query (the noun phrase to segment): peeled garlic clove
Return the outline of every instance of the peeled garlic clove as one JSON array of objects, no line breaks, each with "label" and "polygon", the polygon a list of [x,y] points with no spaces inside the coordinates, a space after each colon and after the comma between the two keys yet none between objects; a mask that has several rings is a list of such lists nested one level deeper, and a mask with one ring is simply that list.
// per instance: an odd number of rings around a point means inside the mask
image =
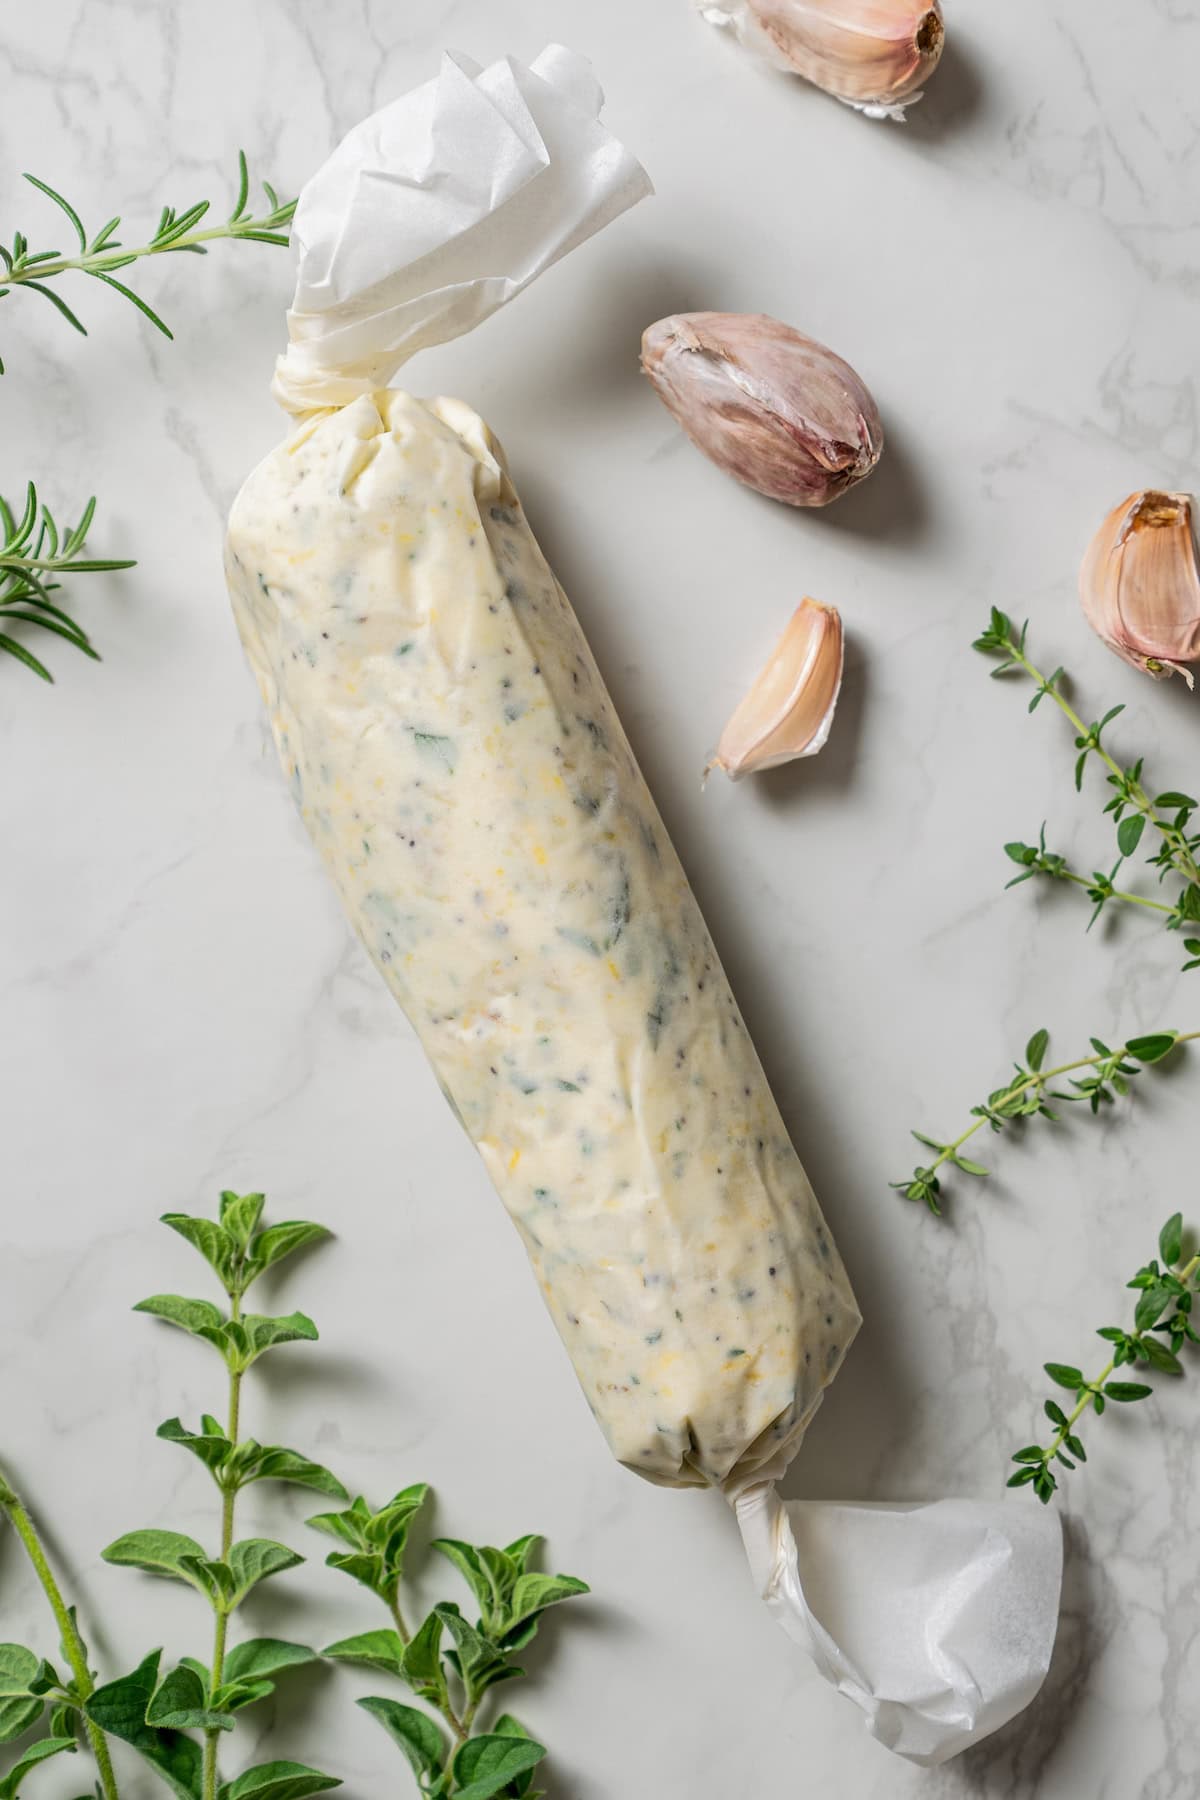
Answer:
[{"label": "peeled garlic clove", "polygon": [[778,65],[794,72],[841,100],[873,116],[903,118],[905,105],[915,102],[940,60],[946,34],[940,0],[697,0],[706,19],[733,29],[741,40],[760,50]]},{"label": "peeled garlic clove", "polygon": [[1131,665],[1160,680],[1178,672],[1193,687],[1194,679],[1186,664],[1200,661],[1200,566],[1193,528],[1190,495],[1149,490],[1131,495],[1107,517],[1089,546],[1081,569],[1080,590],[1085,616],[1106,644]]},{"label": "peeled garlic clove", "polygon": [[779,321],[764,315],[701,312],[671,316],[649,326],[642,339],[642,367],[654,388],[692,442],[726,472],[765,495],[795,506],[821,506],[838,497],[873,471],[883,449],[883,429],[873,397],[853,369],[832,351]]},{"label": "peeled garlic clove", "polygon": [[842,623],[837,609],[806,597],[798,607],[767,664],[726,725],[715,754],[704,773],[719,767],[733,780],[798,758],[816,754],[826,743],[832,724],[843,675],[844,647]]}]

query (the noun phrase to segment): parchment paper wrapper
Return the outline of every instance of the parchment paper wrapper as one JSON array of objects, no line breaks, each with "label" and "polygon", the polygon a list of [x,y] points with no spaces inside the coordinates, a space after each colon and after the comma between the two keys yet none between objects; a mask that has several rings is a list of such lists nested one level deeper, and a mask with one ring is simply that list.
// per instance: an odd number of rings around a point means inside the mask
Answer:
[{"label": "parchment paper wrapper", "polygon": [[[445,57],[438,79],[393,102],[355,128],[302,191],[294,229],[300,260],[287,349],[277,364],[273,392],[290,413],[342,407],[385,385],[406,357],[470,330],[570,250],[652,190],[644,170],[598,121],[603,96],[586,62],[556,45],[529,67],[507,58],[482,71],[464,57]],[[872,1733],[886,1746],[918,1763],[938,1763],[999,1726],[1029,1701],[1046,1673],[1054,1637],[1062,1565],[1058,1522],[1037,1508],[947,1500],[919,1508],[782,1504],[772,1484],[756,1477],[752,1485],[730,1493],[760,1592],[786,1631],[807,1650],[822,1675],[863,1709]],[[769,1472],[778,1475],[798,1445],[791,1436]]]},{"label": "parchment paper wrapper", "polygon": [[783,1502],[772,1483],[745,1490],[734,1503],[755,1583],[779,1625],[811,1656],[821,1675],[863,1710],[871,1734],[888,1749],[923,1767],[940,1764],[1004,1724],[1028,1704],[1045,1680],[1055,1642],[1062,1575],[1062,1535],[1057,1517],[1015,1495],[996,1502],[949,1499],[894,1507],[845,1503]]},{"label": "parchment paper wrapper", "polygon": [[299,253],[296,293],[288,316],[289,348],[277,364],[273,392],[292,413],[346,402],[387,384],[401,363],[420,350],[456,338],[482,322],[550,266],[650,192],[652,183],[635,158],[598,122],[604,96],[586,59],[552,44],[528,67],[508,57],[483,70],[465,56],[445,54],[438,78],[392,102],[357,125],[302,190],[292,230]]}]

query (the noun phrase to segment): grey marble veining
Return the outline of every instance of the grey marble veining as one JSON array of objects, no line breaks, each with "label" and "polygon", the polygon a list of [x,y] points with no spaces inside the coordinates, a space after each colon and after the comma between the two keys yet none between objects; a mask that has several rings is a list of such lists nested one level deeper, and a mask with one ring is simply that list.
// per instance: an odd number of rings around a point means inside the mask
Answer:
[{"label": "grey marble veining", "polygon": [[[505,440],[534,523],[580,613],[697,890],[857,1289],[867,1322],[788,1482],[791,1492],[861,1498],[997,1491],[1012,1448],[1036,1434],[1046,1357],[1091,1359],[1165,1213],[1189,1205],[1195,1067],[1166,1073],[1117,1115],[987,1147],[996,1175],[937,1226],[887,1191],[910,1162],[909,1126],[950,1132],[1043,1023],[1066,1055],[1089,1036],[1200,1023],[1200,1001],[1169,943],[1134,919],[1087,939],[1070,894],[1005,893],[1001,844],[1049,820],[1055,842],[1090,867],[1109,853],[1095,777],[1074,797],[1065,726],[994,683],[968,645],[991,603],[1032,618],[1036,642],[1075,671],[1088,710],[1125,701],[1119,741],[1146,750],[1164,785],[1195,784],[1197,702],[1139,680],[1085,632],[1073,596],[1080,552],[1103,512],[1139,485],[1196,485],[1200,7],[1185,0],[1081,8],[1060,0],[951,4],[947,61],[905,129],[873,124],[752,64],[701,24],[687,1],[391,0],[49,0],[7,15],[0,38],[0,226],[58,238],[56,216],[18,176],[31,167],[99,219],[119,205],[134,230],[163,202],[224,193],[237,149],[290,192],[358,116],[431,73],[443,44],[485,59],[562,38],[594,57],[614,128],[645,159],[660,192],[476,334],[413,365],[413,386],[471,398]],[[282,1353],[248,1395],[248,1428],[311,1450],[376,1497],[421,1477],[440,1488],[442,1529],[472,1538],[546,1530],[553,1562],[593,1581],[594,1618],[558,1632],[521,1708],[556,1753],[552,1789],[562,1800],[838,1793],[856,1800],[1189,1800],[1200,1788],[1200,1485],[1190,1386],[1097,1424],[1065,1496],[1069,1551],[1062,1632],[1047,1689],[1024,1718],[940,1772],[918,1773],[883,1753],[755,1604],[732,1523],[716,1500],[650,1490],[610,1463],[531,1285],[520,1248],[405,1026],[350,937],[281,786],[231,624],[219,569],[222,517],[243,475],[282,430],[267,389],[289,290],[288,258],[263,247],[217,246],[210,257],[135,272],[177,333],[170,345],[97,284],[74,283],[86,342],[33,296],[0,304],[0,492],[32,476],[63,511],[98,492],[97,552],[137,554],[137,570],[73,586],[104,665],[51,649],[57,687],[0,669],[3,1258],[0,1262],[0,1454],[38,1505],[110,1667],[154,1644],[201,1653],[207,1630],[189,1595],[101,1564],[99,1548],[142,1522],[211,1534],[211,1500],[199,1469],[151,1436],[160,1419],[219,1401],[208,1354],[127,1311],[147,1291],[198,1286],[199,1268],[154,1216],[212,1206],[220,1186],[265,1186],[276,1213],[329,1220],[338,1241],[276,1292],[318,1318],[323,1346]],[[701,306],[776,312],[846,354],[877,392],[890,443],[877,475],[825,516],[795,516],[732,486],[685,444],[636,371],[639,331],[663,312]],[[720,726],[803,592],[840,605],[849,631],[848,685],[822,757],[738,789],[696,777]],[[303,1705],[252,1714],[242,1747],[330,1765],[363,1797],[407,1780],[397,1752],[349,1703],[372,1682],[341,1675],[302,1683]],[[253,1489],[244,1525],[293,1538],[315,1561],[293,1584],[317,1615],[302,1625],[282,1586],[250,1619],[323,1642],[370,1622],[299,1525],[305,1505]],[[54,1644],[14,1544],[0,1535],[0,1636]],[[62,1800],[83,1784],[52,1764],[37,1791]]]}]

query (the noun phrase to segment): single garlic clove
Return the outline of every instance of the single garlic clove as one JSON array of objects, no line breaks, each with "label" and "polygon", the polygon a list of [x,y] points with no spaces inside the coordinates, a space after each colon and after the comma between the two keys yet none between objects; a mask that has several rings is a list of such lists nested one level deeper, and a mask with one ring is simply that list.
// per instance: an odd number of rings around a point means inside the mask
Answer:
[{"label": "single garlic clove", "polygon": [[803,77],[837,98],[871,115],[903,118],[905,105],[914,103],[941,58],[946,34],[940,0],[697,0],[706,19],[733,29],[741,40],[760,50],[777,64]]},{"label": "single garlic clove", "polygon": [[831,728],[842,681],[844,661],[843,627],[838,610],[806,597],[798,607],[766,665],[726,725],[716,751],[704,773],[719,767],[733,780],[802,757],[814,755],[825,745]]},{"label": "single garlic clove", "polygon": [[1104,642],[1128,663],[1160,680],[1179,672],[1191,687],[1195,680],[1186,665],[1200,660],[1200,566],[1192,521],[1191,497],[1185,494],[1149,490],[1130,495],[1104,521],[1087,549],[1080,575],[1080,592],[1085,616]]},{"label": "single garlic clove", "polygon": [[873,397],[853,369],[832,351],[781,322],[765,315],[700,312],[674,315],[649,326],[642,339],[642,368],[659,396],[693,443],[729,474],[767,496],[795,506],[822,506],[841,495],[873,470],[883,450],[883,429]]}]

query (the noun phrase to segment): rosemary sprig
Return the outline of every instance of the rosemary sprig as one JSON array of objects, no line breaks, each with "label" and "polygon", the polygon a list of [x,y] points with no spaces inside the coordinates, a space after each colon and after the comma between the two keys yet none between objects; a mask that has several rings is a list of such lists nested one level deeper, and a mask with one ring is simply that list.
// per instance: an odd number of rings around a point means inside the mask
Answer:
[{"label": "rosemary sprig", "polygon": [[[100,658],[83,627],[49,597],[62,587],[57,575],[114,571],[134,567],[133,559],[98,559],[82,556],[95,511],[95,497],[88,499],[77,525],[61,532],[48,506],[40,502],[34,483],[28,483],[24,510],[20,516],[0,496],[0,526],[4,537],[0,549],[0,624],[11,622],[30,625],[64,639],[93,660]],[[49,670],[23,643],[0,630],[0,651],[13,657],[47,682],[54,680]]]},{"label": "rosemary sprig", "polygon": [[[927,1166],[918,1166],[909,1178],[889,1184],[911,1201],[923,1202],[934,1215],[941,1216],[942,1171],[949,1166],[975,1178],[987,1178],[989,1170],[962,1154],[963,1148],[986,1124],[995,1132],[1003,1132],[1017,1120],[1040,1116],[1057,1123],[1058,1117],[1048,1102],[1087,1103],[1093,1115],[1130,1091],[1130,1082],[1147,1067],[1161,1062],[1180,1045],[1200,1038],[1200,1032],[1161,1032],[1132,1038],[1115,1050],[1096,1038],[1091,1039],[1093,1054],[1047,1069],[1044,1065],[1050,1037],[1045,1029],[1036,1032],[1027,1045],[1025,1065],[1015,1064],[1015,1077],[971,1110],[973,1122],[956,1138],[945,1143],[913,1130],[912,1137],[937,1153]],[[1090,1073],[1070,1082],[1074,1092],[1051,1089],[1050,1083],[1085,1070]]]},{"label": "rosemary sprig", "polygon": [[1053,1383],[1075,1395],[1075,1405],[1069,1414],[1053,1398],[1045,1402],[1044,1412],[1055,1429],[1049,1444],[1021,1448],[1011,1459],[1021,1466],[1006,1484],[1011,1487],[1030,1486],[1042,1503],[1048,1503],[1059,1486],[1051,1465],[1073,1470],[1087,1455],[1076,1428],[1086,1411],[1102,1416],[1108,1402],[1135,1403],[1149,1397],[1153,1390],[1146,1382],[1113,1381],[1112,1377],[1120,1367],[1145,1364],[1147,1373],[1183,1374],[1180,1353],[1185,1343],[1200,1344],[1192,1316],[1200,1271],[1200,1254],[1183,1259],[1183,1218],[1178,1212],[1165,1224],[1159,1238],[1159,1258],[1144,1266],[1127,1285],[1138,1292],[1132,1331],[1116,1325],[1100,1328],[1098,1335],[1113,1346],[1111,1358],[1099,1375],[1089,1379],[1076,1366],[1051,1362],[1043,1367]]},{"label": "rosemary sprig", "polygon": [[[1017,841],[1005,846],[1006,853],[1022,870],[1009,887],[1039,875],[1080,886],[1094,905],[1088,929],[1109,903],[1138,906],[1158,913],[1165,928],[1174,932],[1200,923],[1200,832],[1192,829],[1200,802],[1182,791],[1166,790],[1152,799],[1143,781],[1144,757],[1127,767],[1116,760],[1103,740],[1106,730],[1125,708],[1119,704],[1088,725],[1063,693],[1065,671],[1061,666],[1048,676],[1031,660],[1026,651],[1027,623],[1018,630],[1006,614],[993,608],[988,626],[974,644],[977,651],[1003,659],[992,675],[1000,678],[1018,670],[1032,679],[1037,687],[1028,709],[1032,713],[1048,695],[1074,728],[1077,754],[1074,771],[1076,789],[1081,792],[1088,759],[1096,756],[1107,770],[1106,782],[1114,791],[1104,810],[1115,822],[1119,858],[1109,872],[1096,871],[1090,876],[1071,868],[1064,857],[1046,850],[1044,827],[1037,846]],[[1116,886],[1116,876],[1123,862],[1137,851],[1149,829],[1155,850],[1147,860],[1157,870],[1160,883],[1173,876],[1183,884],[1170,905]],[[1200,935],[1185,940],[1189,969],[1200,966]]]},{"label": "rosemary sprig", "polygon": [[281,202],[272,185],[262,182],[268,210],[257,216],[248,211],[250,182],[245,152],[238,150],[238,189],[233,209],[225,221],[199,228],[210,212],[210,202],[203,199],[180,211],[164,205],[152,237],[140,246],[126,247],[115,235],[122,219],[115,215],[94,232],[86,230],[78,212],[62,194],[29,173],[24,178],[52,201],[67,218],[78,241],[78,255],[64,255],[55,249],[32,252],[25,234],[17,231],[10,248],[0,243],[0,299],[19,288],[39,294],[49,301],[72,327],[86,336],[86,328],[62,296],[46,284],[73,270],[98,279],[124,296],[168,339],[173,335],[161,316],[136,292],[116,278],[115,272],[145,257],[182,252],[206,255],[208,243],[222,239],[246,240],[286,246],[296,200]]}]

